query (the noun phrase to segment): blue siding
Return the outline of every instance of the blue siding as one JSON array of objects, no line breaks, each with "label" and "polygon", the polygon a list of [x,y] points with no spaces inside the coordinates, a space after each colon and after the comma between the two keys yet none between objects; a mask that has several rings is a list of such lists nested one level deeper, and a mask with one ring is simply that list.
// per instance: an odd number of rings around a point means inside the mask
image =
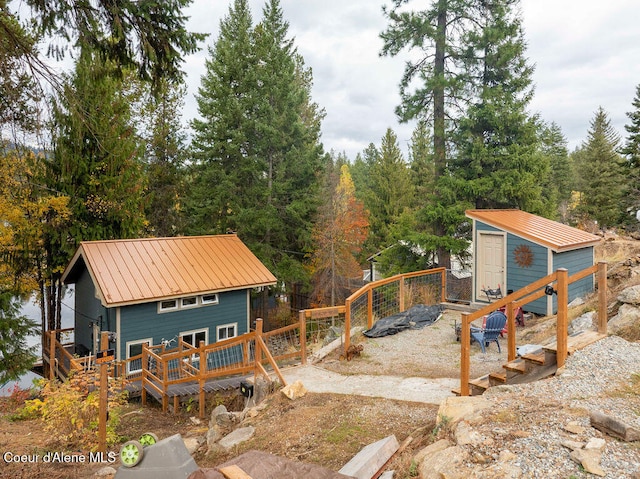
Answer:
[{"label": "blue siding", "polygon": [[240,290],[218,294],[219,302],[215,304],[177,310],[168,312],[158,313],[158,303],[154,302],[129,306],[121,307],[120,337],[123,360],[126,356],[126,342],[150,338],[154,344],[160,344],[162,339],[171,340],[181,332],[208,328],[208,343],[216,342],[216,327],[224,324],[237,323],[237,335],[247,333],[248,313],[248,290]]},{"label": "blue siding", "polygon": [[[108,330],[104,323],[107,318],[107,311],[96,297],[95,287],[87,270],[84,268],[75,285],[75,306],[74,329],[74,341],[76,345],[76,353],[82,356],[93,350],[93,332],[92,323],[97,322],[101,330]],[[112,330],[115,331],[115,322]]]},{"label": "blue siding", "polygon": [[[561,253],[553,253],[553,270],[560,268],[567,268],[569,276],[590,267],[594,265],[593,256],[593,247],[588,247]],[[593,274],[569,285],[568,298],[569,302],[579,297],[584,296],[594,291],[594,281]]]},{"label": "blue siding", "polygon": [[476,231],[480,231],[485,232],[483,231],[497,232],[501,232],[503,231],[495,227],[488,225],[485,223],[478,221],[476,221]]},{"label": "blue siding", "polygon": [[[509,233],[507,236],[507,289],[516,291],[549,274],[548,269],[548,249],[545,247]],[[528,246],[533,254],[533,259],[530,267],[524,267],[517,264],[515,260],[514,251],[520,245]],[[544,297],[536,300],[523,306],[523,310],[539,314],[546,315],[547,309],[547,299]]]}]

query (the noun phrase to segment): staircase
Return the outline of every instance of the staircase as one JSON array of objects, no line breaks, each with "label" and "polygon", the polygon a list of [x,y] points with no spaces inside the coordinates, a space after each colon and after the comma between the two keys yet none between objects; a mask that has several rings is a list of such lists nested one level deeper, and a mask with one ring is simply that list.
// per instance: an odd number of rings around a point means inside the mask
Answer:
[{"label": "staircase", "polygon": [[[531,382],[551,376],[557,371],[556,350],[556,339],[542,346],[537,350],[521,356],[503,365],[501,371],[491,373],[469,381],[469,389],[470,395],[482,395],[489,387],[504,384],[511,385]],[[587,330],[575,333],[567,337],[567,350],[569,355],[607,336],[596,331]],[[455,395],[460,395],[460,388],[452,391]]]}]

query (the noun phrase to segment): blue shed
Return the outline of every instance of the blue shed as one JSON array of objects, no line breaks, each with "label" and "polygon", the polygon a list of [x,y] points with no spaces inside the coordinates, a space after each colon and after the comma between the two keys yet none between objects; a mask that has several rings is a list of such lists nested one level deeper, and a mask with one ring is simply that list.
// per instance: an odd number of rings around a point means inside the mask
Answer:
[{"label": "blue shed", "polygon": [[155,345],[180,338],[192,345],[198,345],[201,340],[208,344],[249,332],[250,312],[250,292],[255,288],[262,288],[276,283],[276,278],[258,259],[235,234],[210,236],[138,239],[82,242],[63,275],[62,280],[65,284],[75,284],[75,317],[74,324],[76,353],[82,356],[98,350],[101,331],[114,332],[114,340],[110,347],[115,349],[117,360],[124,360],[141,353],[143,344]]},{"label": "blue shed", "polygon": [[[472,303],[487,303],[491,301],[483,291],[499,287],[503,293],[520,289],[537,280],[554,272],[559,268],[566,268],[570,275],[594,265],[594,247],[601,239],[600,237],[567,225],[516,209],[478,209],[466,211],[466,216],[473,220],[473,284]],[[526,305],[523,309],[537,314],[546,315],[555,314],[557,308],[555,296],[546,296]],[[590,276],[569,285],[569,301],[594,291],[594,279]]]}]

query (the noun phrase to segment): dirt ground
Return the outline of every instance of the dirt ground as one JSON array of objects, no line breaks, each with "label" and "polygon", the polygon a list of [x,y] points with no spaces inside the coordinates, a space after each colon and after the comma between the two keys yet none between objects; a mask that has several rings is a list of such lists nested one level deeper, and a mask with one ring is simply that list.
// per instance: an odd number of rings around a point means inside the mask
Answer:
[{"label": "dirt ground", "polygon": [[[300,461],[318,464],[337,470],[366,445],[394,433],[400,442],[411,436],[413,440],[404,452],[394,459],[389,469],[395,469],[397,478],[413,477],[415,467],[411,462],[414,453],[437,438],[435,427],[437,406],[401,401],[332,394],[309,394],[294,402],[277,393],[267,399],[266,407],[255,417],[244,422],[257,428],[254,438],[236,449],[224,454],[205,454],[203,448],[194,456],[200,467],[212,467],[251,449],[257,449]],[[343,374],[381,374],[438,378],[459,376],[460,347],[455,337],[453,326],[460,317],[460,312],[448,311],[437,323],[421,330],[407,331],[394,336],[372,339],[361,337],[355,341],[363,344],[362,356],[351,361],[339,361],[337,352],[325,359],[321,366]],[[10,417],[17,407],[10,398],[0,398],[0,478],[30,478],[69,479],[93,477],[94,472],[110,463],[73,464],[7,461],[6,453],[16,456],[24,454],[41,457],[47,452],[65,452],[88,456],[90,451],[75,450],[73,446],[61,444],[43,432],[41,420],[12,421]],[[144,407],[133,400],[126,408],[118,432],[122,441],[138,438],[143,432],[152,431],[162,438],[178,433],[184,437],[202,436],[206,433],[207,421],[198,424],[192,418],[198,412],[187,405],[177,414],[163,413],[157,404]],[[640,283],[640,278],[628,276],[629,268],[623,265],[633,257],[640,261],[640,241],[605,241],[597,253],[597,258],[610,260],[610,297],[614,302],[616,292],[624,286]],[[506,358],[506,343],[503,339],[502,354],[492,343],[484,356],[477,345],[471,347],[472,378],[499,369]],[[518,343],[527,342],[535,343],[549,334],[549,322],[542,318],[531,318],[526,321],[526,327],[518,329]],[[208,413],[216,404],[225,403],[230,410],[241,410],[243,404],[220,397],[209,398]],[[570,316],[578,316],[587,306],[570,311]]]}]

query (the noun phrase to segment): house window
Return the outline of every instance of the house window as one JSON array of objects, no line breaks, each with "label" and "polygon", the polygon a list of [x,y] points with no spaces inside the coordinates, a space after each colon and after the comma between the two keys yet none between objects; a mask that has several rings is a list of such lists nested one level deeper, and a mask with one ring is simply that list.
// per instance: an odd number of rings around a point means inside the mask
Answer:
[{"label": "house window", "polygon": [[201,297],[201,301],[202,305],[217,304],[218,304],[218,295],[216,294],[208,294],[206,295],[202,295]]},{"label": "house window", "polygon": [[193,307],[198,305],[198,297],[196,296],[192,296],[190,297],[186,297],[181,299],[181,308],[186,308]]},{"label": "house window", "polygon": [[152,338],[145,339],[126,342],[127,373],[128,374],[137,373],[142,371],[142,359],[143,358],[139,357],[133,360],[128,360],[142,354],[142,349],[143,345],[151,346],[152,342]]},{"label": "house window", "polygon": [[161,312],[169,311],[173,311],[178,309],[178,302],[175,298],[171,300],[163,300],[158,303],[158,311]]},{"label": "house window", "polygon": [[203,329],[180,332],[180,336],[183,341],[191,345],[191,346],[198,347],[200,343],[200,341],[204,341],[205,344],[208,344],[208,328]]},{"label": "house window", "polygon": [[232,338],[237,336],[237,323],[232,323],[234,324],[230,324],[222,325],[217,327],[217,341],[220,341]]}]

